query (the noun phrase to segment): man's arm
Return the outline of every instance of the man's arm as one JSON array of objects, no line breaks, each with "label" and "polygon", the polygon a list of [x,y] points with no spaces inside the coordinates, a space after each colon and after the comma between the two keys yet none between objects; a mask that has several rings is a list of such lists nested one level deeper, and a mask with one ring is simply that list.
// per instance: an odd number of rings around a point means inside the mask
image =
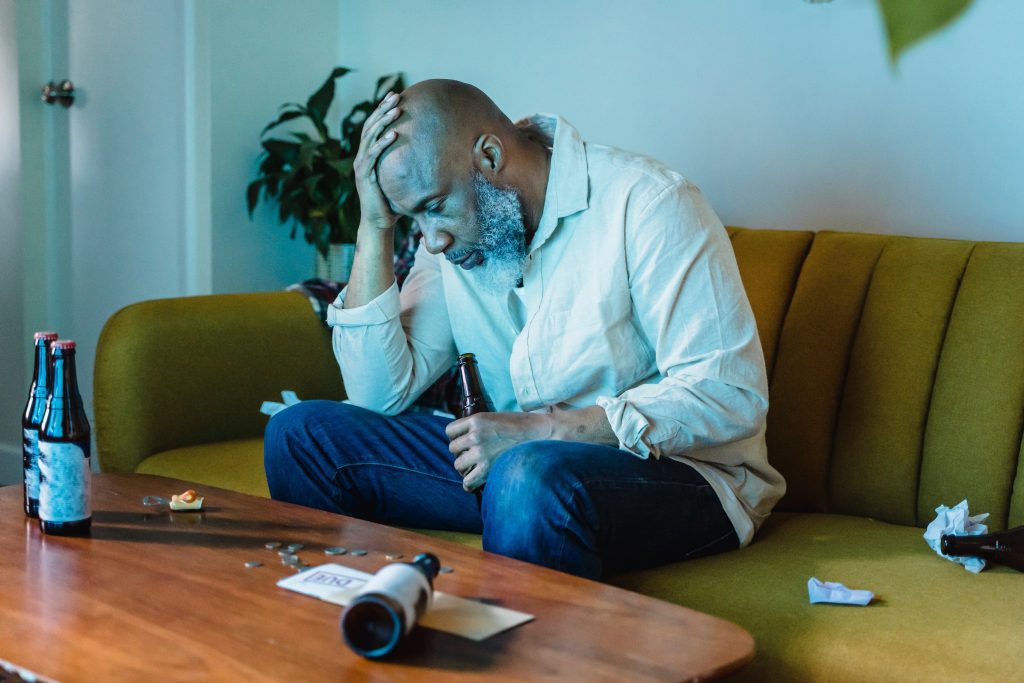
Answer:
[{"label": "man's arm", "polygon": [[654,347],[661,381],[634,387],[616,396],[600,397],[597,404],[604,409],[621,447],[643,457],[682,453],[728,466],[740,463],[721,461],[735,456],[738,450],[713,448],[754,436],[763,428],[768,406],[767,378],[756,326],[726,231],[698,189],[683,179],[662,191],[625,226],[630,293],[641,328]]},{"label": "man's arm", "polygon": [[332,342],[349,400],[356,405],[387,414],[399,414],[454,362],[455,353],[442,286],[438,261],[421,248],[400,296],[393,271],[393,229],[397,219],[380,190],[374,168],[381,153],[396,137],[393,131],[380,137],[381,131],[398,116],[399,95],[388,97],[367,119],[354,166],[361,207],[361,221],[357,236],[357,248],[349,284],[328,310],[328,323],[333,327]]},{"label": "man's arm", "polygon": [[353,168],[361,210],[360,225],[357,232],[356,249],[343,308],[356,308],[366,305],[386,291],[394,280],[394,226],[398,218],[390,209],[377,181],[376,164],[381,154],[397,137],[397,132],[393,129],[381,137],[381,131],[398,117],[401,111],[398,106],[400,95],[392,92],[387,95],[376,110],[372,112],[365,122]]}]

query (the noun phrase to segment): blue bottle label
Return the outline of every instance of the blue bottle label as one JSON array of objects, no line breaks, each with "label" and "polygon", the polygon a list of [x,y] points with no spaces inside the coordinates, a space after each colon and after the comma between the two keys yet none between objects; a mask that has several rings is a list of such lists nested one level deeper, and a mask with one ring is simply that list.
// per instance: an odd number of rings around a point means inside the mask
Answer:
[{"label": "blue bottle label", "polygon": [[59,523],[79,521],[91,517],[91,477],[90,460],[81,446],[73,443],[58,443],[39,441],[39,466],[40,478],[39,501],[39,517],[42,521]]},{"label": "blue bottle label", "polygon": [[38,500],[39,496],[39,486],[40,478],[38,464],[38,440],[39,434],[38,430],[32,429],[23,429],[23,448],[25,461],[24,474],[25,489],[27,498],[31,500]]}]

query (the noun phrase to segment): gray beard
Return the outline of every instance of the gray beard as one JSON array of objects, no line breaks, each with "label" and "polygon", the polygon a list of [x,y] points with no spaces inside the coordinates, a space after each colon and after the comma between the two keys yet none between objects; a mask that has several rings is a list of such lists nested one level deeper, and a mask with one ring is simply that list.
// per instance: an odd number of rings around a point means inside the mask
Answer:
[{"label": "gray beard", "polygon": [[478,241],[484,261],[472,270],[482,290],[497,294],[507,292],[521,283],[526,251],[525,240],[526,230],[522,212],[522,203],[516,190],[500,188],[490,183],[479,171],[475,171],[473,180],[476,200],[476,218],[479,232]]}]

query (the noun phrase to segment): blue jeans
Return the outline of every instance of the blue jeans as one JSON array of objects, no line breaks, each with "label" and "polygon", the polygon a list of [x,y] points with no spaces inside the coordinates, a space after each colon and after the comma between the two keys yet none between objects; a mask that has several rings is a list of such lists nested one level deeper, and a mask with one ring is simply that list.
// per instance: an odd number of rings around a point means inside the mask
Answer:
[{"label": "blue jeans", "polygon": [[272,498],[393,525],[481,533],[485,550],[594,579],[613,572],[648,567],[738,548],[738,538],[714,490],[692,466],[665,458],[643,460],[614,447],[561,441],[525,442],[505,452],[494,462],[480,501],[462,488],[444,429],[449,420],[416,412],[390,418],[352,405],[325,401],[307,401],[285,409],[270,419],[265,436],[265,466]]}]

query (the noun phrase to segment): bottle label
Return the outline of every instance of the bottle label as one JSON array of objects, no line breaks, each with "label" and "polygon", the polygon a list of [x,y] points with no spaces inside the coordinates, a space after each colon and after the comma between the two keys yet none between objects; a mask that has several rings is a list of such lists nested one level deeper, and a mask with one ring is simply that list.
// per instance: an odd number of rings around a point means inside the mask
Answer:
[{"label": "bottle label", "polygon": [[91,474],[89,457],[80,445],[72,443],[55,443],[40,440],[39,445],[39,466],[40,478],[39,501],[39,518],[44,521],[61,523],[79,521],[91,517]]},{"label": "bottle label", "polygon": [[39,486],[40,478],[38,464],[38,443],[39,431],[35,429],[23,429],[24,479],[26,497],[31,500],[39,500]]},{"label": "bottle label", "polygon": [[387,596],[402,606],[405,619],[405,634],[409,632],[423,613],[429,608],[431,601],[431,590],[429,582],[421,571],[406,563],[393,563],[384,567],[375,574],[367,584],[360,590],[359,594],[378,593]]}]

